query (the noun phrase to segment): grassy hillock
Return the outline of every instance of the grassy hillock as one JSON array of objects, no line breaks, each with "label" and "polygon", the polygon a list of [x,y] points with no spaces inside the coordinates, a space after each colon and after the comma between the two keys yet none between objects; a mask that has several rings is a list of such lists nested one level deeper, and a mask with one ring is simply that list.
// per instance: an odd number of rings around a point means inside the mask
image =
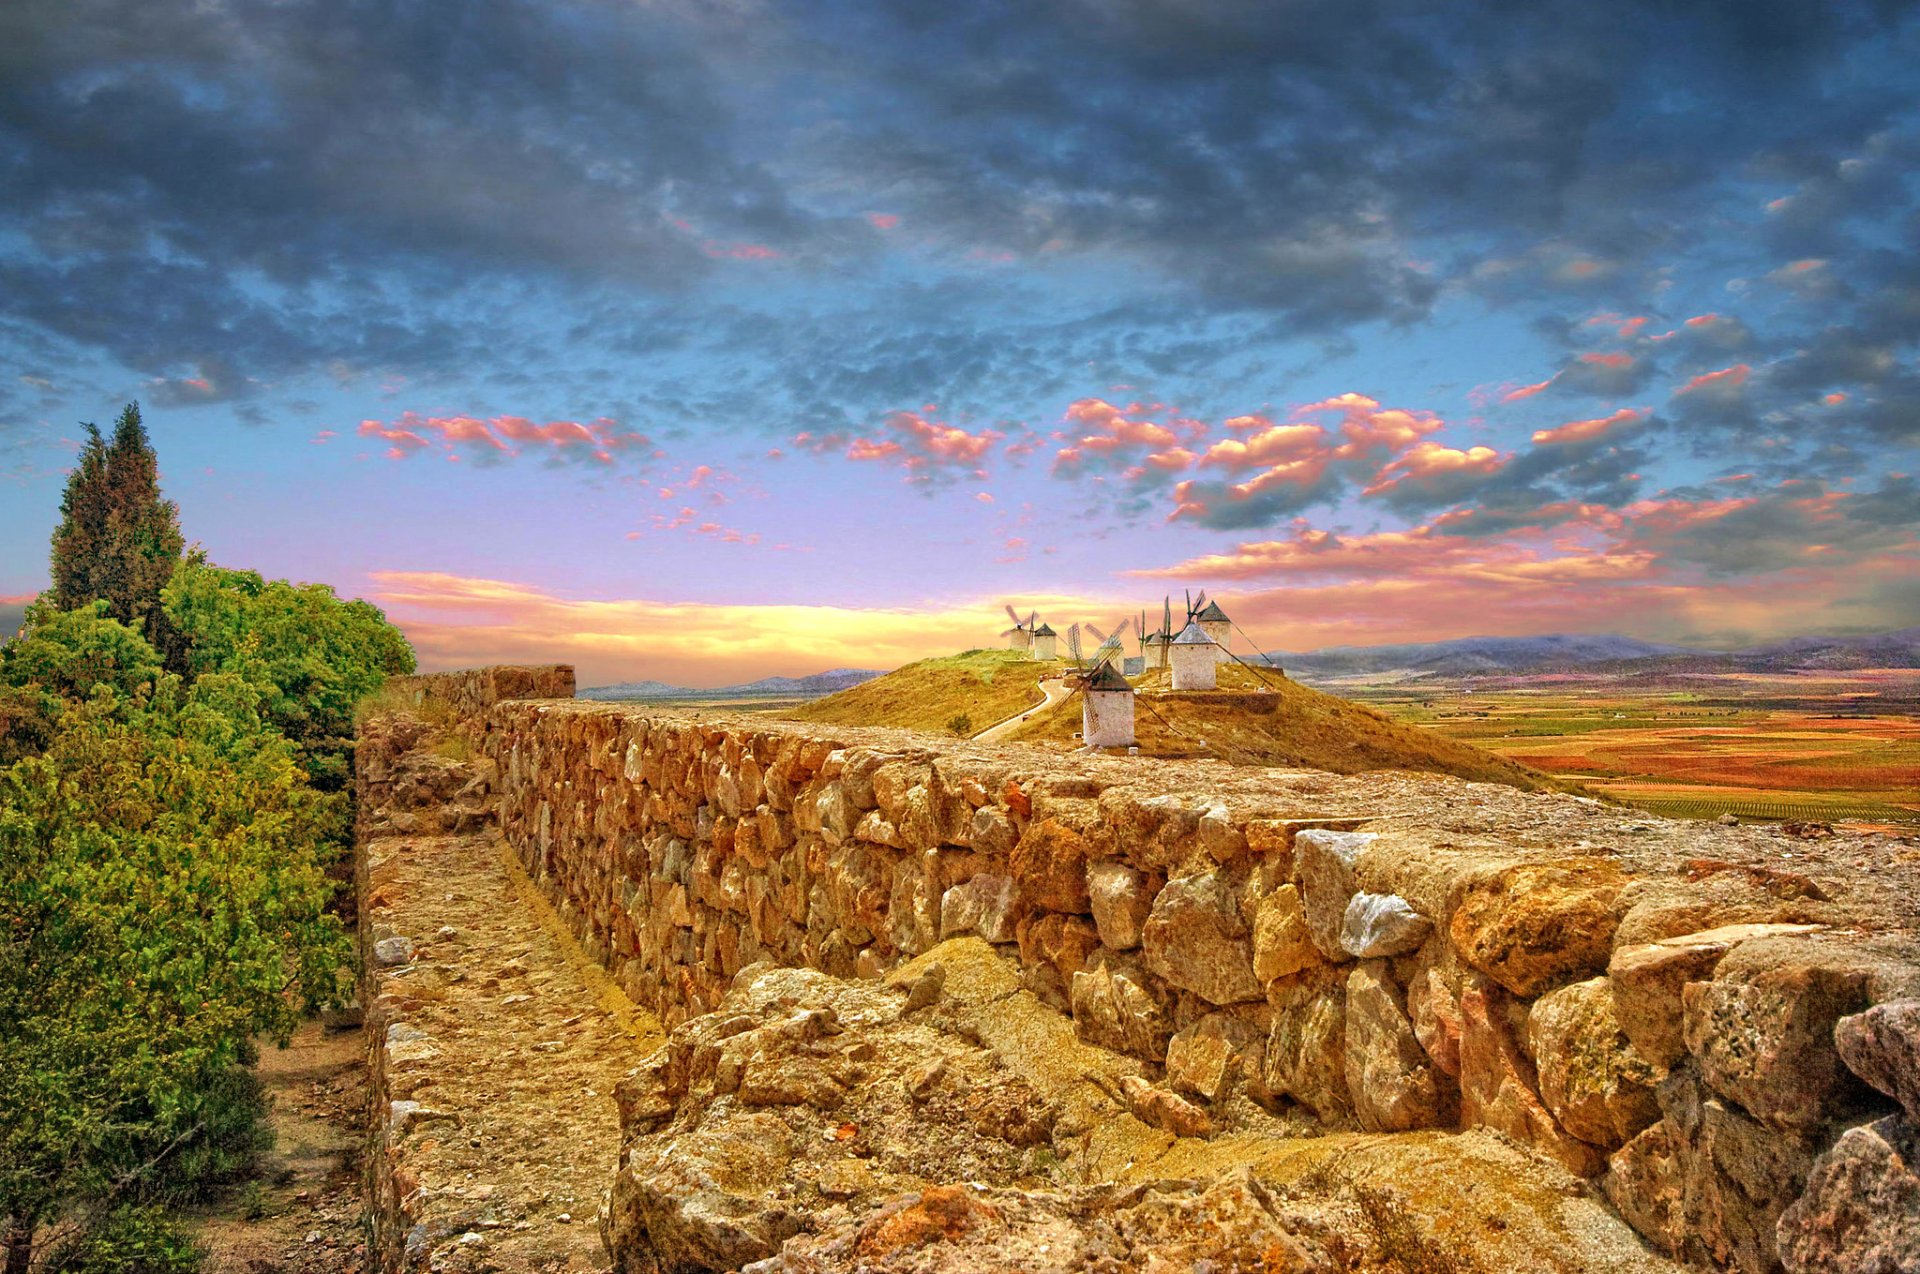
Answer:
[{"label": "grassy hillock", "polygon": [[[1132,679],[1140,693],[1136,706],[1136,734],[1143,755],[1219,758],[1238,764],[1318,769],[1342,774],[1395,769],[1441,773],[1535,790],[1570,786],[1482,749],[1416,725],[1398,722],[1375,709],[1309,688],[1276,675],[1233,664],[1219,668],[1217,693],[1171,695],[1170,673],[1159,668]],[[1081,725],[1081,703],[1076,695],[1014,730],[1013,740],[1074,744]]]},{"label": "grassy hillock", "polygon": [[1043,700],[1036,683],[1043,677],[1056,676],[1067,666],[1060,661],[1035,661],[1021,652],[998,649],[977,649],[958,654],[919,661],[852,688],[779,713],[785,718],[826,724],[887,726],[972,735]]}]

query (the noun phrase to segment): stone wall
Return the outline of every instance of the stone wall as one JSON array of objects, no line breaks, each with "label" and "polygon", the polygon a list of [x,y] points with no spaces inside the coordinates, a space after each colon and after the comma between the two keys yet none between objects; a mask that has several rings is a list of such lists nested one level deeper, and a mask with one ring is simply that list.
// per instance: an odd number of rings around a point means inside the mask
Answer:
[{"label": "stone wall", "polygon": [[445,716],[474,731],[483,730],[487,712],[498,702],[513,699],[572,699],[575,693],[575,669],[569,665],[499,665],[473,669],[396,678],[391,682],[421,710],[437,716]]},{"label": "stone wall", "polygon": [[1594,1182],[1648,1240],[1687,1259],[1754,1270],[1854,1268],[1827,1249],[1836,1228],[1899,1255],[1920,1250],[1914,1170],[1913,1065],[1920,1052],[1920,963],[1913,931],[1837,886],[1773,865],[1792,843],[1756,831],[1670,824],[1572,799],[1415,776],[1328,776],[950,744],[900,731],[827,730],[761,719],[704,720],[636,706],[497,701],[487,715],[486,747],[499,772],[501,830],[626,992],[673,1024],[716,1007],[736,972],[758,961],[870,977],[955,935],[974,934],[1018,956],[1027,988],[1070,1013],[1080,1037],[1146,1061],[1169,1087],[1204,1104],[1243,1094],[1272,1109],[1305,1108],[1329,1126],[1383,1132],[1480,1126],[1508,1135]]}]

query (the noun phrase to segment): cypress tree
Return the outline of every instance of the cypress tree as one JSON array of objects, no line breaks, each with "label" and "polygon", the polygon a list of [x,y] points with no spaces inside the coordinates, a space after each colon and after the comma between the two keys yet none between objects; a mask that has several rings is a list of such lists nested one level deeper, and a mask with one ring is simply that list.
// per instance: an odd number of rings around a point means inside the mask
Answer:
[{"label": "cypress tree", "polygon": [[183,543],[176,504],[161,497],[156,459],[135,402],[122,411],[109,442],[93,424],[85,425],[88,437],[62,499],[62,520],[52,536],[52,568],[55,602],[61,609],[73,609],[103,597],[112,617],[143,633],[173,664],[180,654],[179,642],[163,610],[160,593],[181,558]]}]

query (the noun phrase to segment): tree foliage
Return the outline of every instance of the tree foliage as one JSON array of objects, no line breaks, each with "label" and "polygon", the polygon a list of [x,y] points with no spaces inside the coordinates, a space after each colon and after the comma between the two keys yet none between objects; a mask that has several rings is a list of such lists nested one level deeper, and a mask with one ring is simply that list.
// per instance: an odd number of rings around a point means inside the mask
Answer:
[{"label": "tree foliage", "polygon": [[44,597],[29,607],[20,636],[0,647],[0,766],[43,751],[52,743],[64,705],[87,699],[99,685],[112,690],[118,703],[130,703],[148,690],[163,671],[160,655],[139,633],[107,615],[107,602],[97,600],[77,610],[59,611]]},{"label": "tree foliage", "polygon": [[158,649],[172,655],[175,645],[159,595],[181,557],[183,545],[176,504],[161,497],[157,461],[135,402],[124,408],[109,441],[91,424],[84,426],[88,436],[66,487],[61,504],[62,519],[52,538],[53,601],[61,609],[77,609],[99,599],[107,601],[109,615],[141,633]]}]

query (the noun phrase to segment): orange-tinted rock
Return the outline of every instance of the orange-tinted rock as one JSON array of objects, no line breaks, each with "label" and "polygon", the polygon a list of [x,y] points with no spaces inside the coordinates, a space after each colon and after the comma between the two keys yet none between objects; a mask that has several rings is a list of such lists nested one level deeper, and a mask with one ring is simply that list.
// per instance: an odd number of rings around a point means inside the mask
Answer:
[{"label": "orange-tinted rock", "polygon": [[1347,978],[1345,1022],[1345,1074],[1350,1102],[1363,1127],[1371,1131],[1398,1132],[1441,1125],[1447,1112],[1449,1092],[1418,1042],[1383,961],[1367,960],[1355,965]]},{"label": "orange-tinted rock", "polygon": [[1578,1176],[1598,1176],[1605,1164],[1597,1148],[1565,1133],[1538,1097],[1534,1067],[1520,1046],[1518,1036],[1499,988],[1472,986],[1463,991],[1460,999],[1463,1022],[1460,1052],[1461,1113],[1463,1124],[1487,1126],[1543,1151]]},{"label": "orange-tinted rock", "polygon": [[1607,979],[1597,978],[1563,987],[1540,998],[1529,1011],[1527,1029],[1530,1052],[1536,1064],[1540,1097],[1562,1128],[1578,1138],[1609,1150],[1618,1148],[1660,1117],[1653,1086],[1656,1077],[1652,1066],[1634,1050],[1615,1017],[1613,995]]},{"label": "orange-tinted rock", "polygon": [[1783,1212],[1775,1228],[1779,1257],[1788,1274],[1882,1274],[1886,1272],[1920,1270],[1920,1138],[1912,1124],[1897,1115],[1849,1130],[1814,1164],[1801,1197]]},{"label": "orange-tinted rock", "polygon": [[1025,903],[1034,909],[1084,914],[1091,909],[1086,880],[1087,842],[1081,834],[1053,819],[1043,819],[1030,825],[1010,855],[1010,871]]},{"label": "orange-tinted rock", "polygon": [[1452,939],[1462,958],[1515,995],[1530,999],[1553,987],[1605,971],[1619,914],[1619,898],[1630,879],[1611,861],[1591,858],[1512,866],[1469,886],[1451,920]]},{"label": "orange-tinted rock", "polygon": [[1832,1041],[1837,1020],[1864,1007],[1867,974],[1859,970],[1812,965],[1787,965],[1757,972],[1749,981],[1721,980],[1688,984],[1683,993],[1685,1040],[1707,1084],[1757,1117],[1780,1128],[1809,1130],[1832,1116],[1858,1083],[1844,1067]]},{"label": "orange-tinted rock", "polygon": [[1254,973],[1252,946],[1230,882],[1222,871],[1171,879],[1156,897],[1144,930],[1143,950],[1148,969],[1169,983],[1190,990],[1212,1004],[1220,1005],[1261,1000],[1263,989]]}]

